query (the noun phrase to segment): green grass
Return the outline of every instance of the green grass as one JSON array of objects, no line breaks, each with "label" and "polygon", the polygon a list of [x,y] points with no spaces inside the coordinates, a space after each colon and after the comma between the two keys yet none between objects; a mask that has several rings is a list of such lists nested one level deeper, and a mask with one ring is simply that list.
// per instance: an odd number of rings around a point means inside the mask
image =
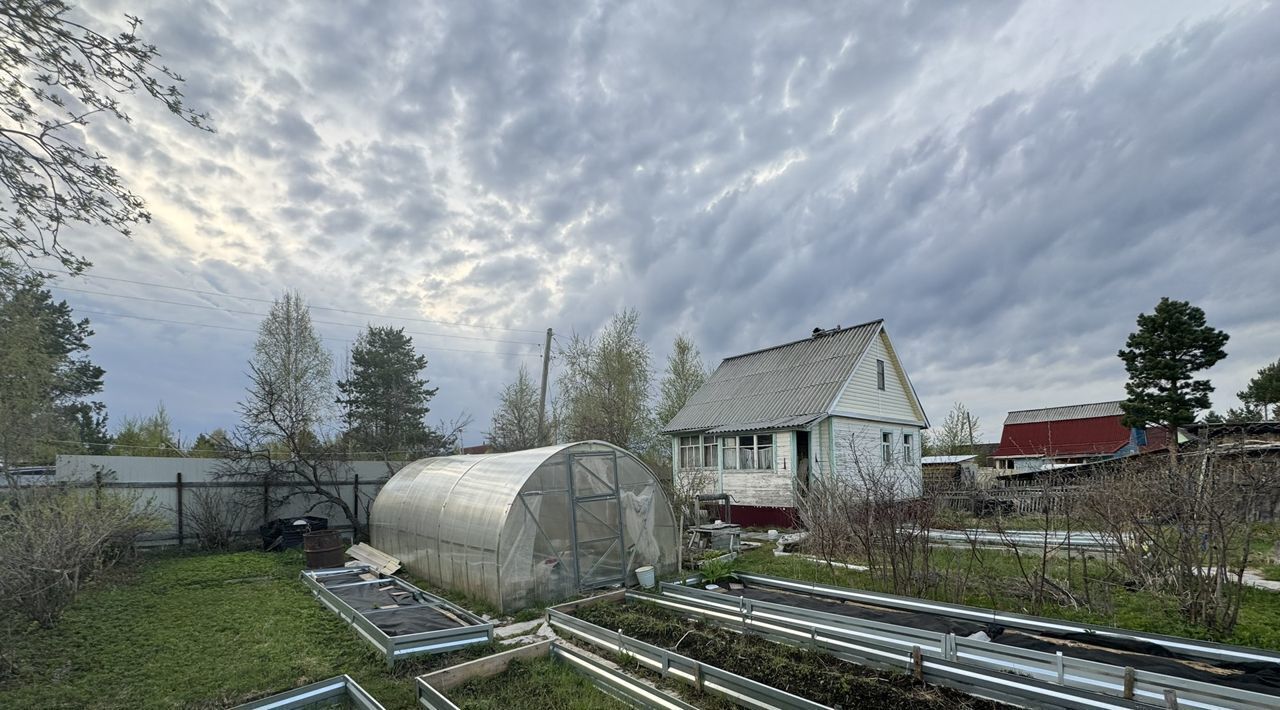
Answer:
[{"label": "green grass", "polygon": [[83,708],[221,708],[343,673],[351,676],[389,709],[415,707],[413,676],[486,653],[487,647],[441,656],[430,656],[399,663],[394,674],[387,671],[384,658],[314,598],[300,581],[301,553],[242,553],[152,557],[127,570],[119,570],[88,587],[55,626],[48,629],[22,627],[15,635],[16,674],[0,681],[0,707]]},{"label": "green grass", "polygon": [[539,710],[545,708],[565,708],[571,710],[620,710],[629,707],[596,689],[589,680],[565,664],[546,658],[530,660],[516,660],[501,674],[470,682],[447,692],[448,698],[461,707],[479,710]]},{"label": "green grass", "polygon": [[[1205,639],[1280,651],[1280,593],[1250,588],[1245,590],[1237,625],[1232,634],[1224,638],[1214,637],[1203,628],[1183,622],[1173,601],[1142,592],[1134,592],[1119,588],[1112,593],[1112,614],[1049,604],[1039,610],[1038,615],[1101,625],[1115,626],[1140,631]],[[832,567],[792,556],[774,556],[769,546],[741,554],[734,563],[734,569],[881,592],[893,592],[880,580],[870,573]],[[924,595],[937,600],[1020,613],[1033,613],[1027,608],[1026,599],[1014,592],[1022,581],[1012,554],[993,552],[984,553],[982,568],[976,571],[963,598],[957,601],[934,594]],[[963,565],[964,550],[934,550],[932,561],[936,571],[949,564]],[[1050,578],[1063,579],[1066,575],[1066,564],[1056,560],[1050,567]],[[1074,575],[1080,575],[1078,561]]]}]

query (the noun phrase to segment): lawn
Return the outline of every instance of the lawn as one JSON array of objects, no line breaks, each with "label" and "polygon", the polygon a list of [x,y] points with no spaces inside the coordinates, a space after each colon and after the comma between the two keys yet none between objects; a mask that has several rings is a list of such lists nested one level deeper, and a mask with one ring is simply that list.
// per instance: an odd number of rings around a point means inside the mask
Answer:
[{"label": "lawn", "polygon": [[[1117,589],[1112,596],[1113,613],[1106,614],[1068,607],[1049,605],[1039,611],[1039,615],[1148,632],[1197,638],[1280,651],[1280,593],[1252,588],[1245,590],[1237,625],[1230,637],[1214,638],[1202,628],[1181,621],[1174,605],[1150,594]],[[869,573],[828,566],[793,556],[774,556],[770,545],[740,555],[733,565],[735,569],[874,591],[891,592],[881,581]],[[976,571],[960,603],[1011,612],[1030,613],[1023,598],[1016,593],[1020,583],[1017,567],[1011,555],[993,552],[984,555],[982,568]],[[954,550],[940,549],[933,552],[932,563],[939,571],[948,564],[961,565],[963,554]],[[1058,569],[1058,578],[1065,576],[1065,570]]]},{"label": "lawn", "polygon": [[15,676],[0,680],[0,707],[25,708],[221,708],[346,672],[388,708],[415,708],[414,676],[482,654],[485,648],[400,662],[394,674],[387,671],[383,657],[312,597],[298,578],[304,561],[300,553],[244,553],[151,556],[128,568],[118,569],[90,586],[52,629],[27,628],[18,632],[14,652],[18,667]]}]

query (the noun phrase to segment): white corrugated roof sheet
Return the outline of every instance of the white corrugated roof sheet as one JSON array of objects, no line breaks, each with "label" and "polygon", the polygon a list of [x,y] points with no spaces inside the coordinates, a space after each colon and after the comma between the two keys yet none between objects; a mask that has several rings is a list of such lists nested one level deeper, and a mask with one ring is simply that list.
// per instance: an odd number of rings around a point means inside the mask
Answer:
[{"label": "white corrugated roof sheet", "polygon": [[976,459],[976,455],[938,455],[936,456],[923,456],[920,460],[922,465],[941,464],[950,464],[959,463]]}]

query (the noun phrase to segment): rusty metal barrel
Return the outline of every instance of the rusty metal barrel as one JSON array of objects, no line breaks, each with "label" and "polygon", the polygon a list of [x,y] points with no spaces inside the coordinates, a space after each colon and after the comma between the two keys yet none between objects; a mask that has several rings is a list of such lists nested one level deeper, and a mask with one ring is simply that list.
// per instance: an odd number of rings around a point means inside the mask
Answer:
[{"label": "rusty metal barrel", "polygon": [[338,530],[321,530],[307,533],[303,535],[303,546],[305,554],[306,567],[310,569],[333,568],[342,567],[344,563],[343,544]]}]

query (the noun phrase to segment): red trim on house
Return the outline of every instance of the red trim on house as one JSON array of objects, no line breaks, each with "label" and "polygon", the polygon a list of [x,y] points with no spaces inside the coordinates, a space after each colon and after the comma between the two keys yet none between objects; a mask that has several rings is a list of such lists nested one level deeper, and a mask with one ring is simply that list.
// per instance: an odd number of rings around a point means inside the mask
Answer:
[{"label": "red trim on house", "polygon": [[731,509],[732,523],[748,527],[759,527],[781,529],[797,529],[801,527],[797,509],[792,507],[746,506],[734,504]]}]

